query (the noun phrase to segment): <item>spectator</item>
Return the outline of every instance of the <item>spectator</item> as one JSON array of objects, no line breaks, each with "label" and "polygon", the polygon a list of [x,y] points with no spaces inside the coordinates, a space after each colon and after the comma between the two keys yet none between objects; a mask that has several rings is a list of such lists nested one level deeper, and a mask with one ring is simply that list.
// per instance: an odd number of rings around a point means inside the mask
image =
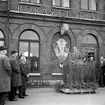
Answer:
[{"label": "spectator", "polygon": [[26,93],[26,89],[28,77],[28,68],[26,62],[26,57],[25,56],[21,54],[19,58],[20,60],[19,65],[20,63],[20,68],[22,81],[22,89],[21,86],[19,90],[20,92],[23,96],[28,96]]},{"label": "spectator", "polygon": [[[18,52],[17,50],[12,50],[11,53],[10,62],[12,70],[11,81],[11,92],[9,94],[9,100],[11,101],[15,101],[16,99],[16,92],[19,87],[23,85],[22,84],[21,76],[19,63],[17,58]],[[25,98],[20,94],[19,94],[19,98]]]},{"label": "spectator", "polygon": [[12,72],[9,60],[7,56],[6,57],[6,52],[7,52],[5,47],[4,46],[0,46],[0,105],[4,105],[5,103],[6,95],[10,90],[10,85],[11,87],[10,83],[11,79],[10,81],[11,72]]},{"label": "spectator", "polygon": [[104,80],[104,75],[105,63],[104,57],[101,57],[100,59],[100,63],[101,65],[99,71],[100,73],[99,84],[101,87],[104,87],[104,82],[103,78]]}]

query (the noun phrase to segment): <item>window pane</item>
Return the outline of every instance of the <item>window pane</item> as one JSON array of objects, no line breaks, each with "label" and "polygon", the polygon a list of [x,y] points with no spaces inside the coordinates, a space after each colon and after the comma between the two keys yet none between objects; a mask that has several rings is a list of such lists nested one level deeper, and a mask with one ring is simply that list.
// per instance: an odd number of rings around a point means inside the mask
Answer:
[{"label": "window pane", "polygon": [[96,10],[96,4],[95,0],[89,0],[89,9],[92,10]]},{"label": "window pane", "polygon": [[39,57],[39,43],[31,43],[30,48],[31,46],[30,51],[33,55],[33,56],[38,57]]},{"label": "window pane", "polygon": [[1,30],[0,32],[0,38],[4,38],[4,36]]},{"label": "window pane", "polygon": [[3,46],[4,45],[4,41],[0,41],[0,46]]},{"label": "window pane", "polygon": [[60,0],[53,0],[53,5],[60,6]]},{"label": "window pane", "polygon": [[19,1],[25,2],[29,2],[29,0],[21,0]]},{"label": "window pane", "polygon": [[40,3],[40,0],[31,0],[32,3]]},{"label": "window pane", "polygon": [[30,52],[31,52],[33,56],[31,58],[31,71],[34,72],[38,72],[39,60],[39,43],[30,43]]},{"label": "window pane", "polygon": [[69,7],[70,5],[69,4],[69,0],[62,0],[62,6],[65,7]]},{"label": "window pane", "polygon": [[4,36],[1,30],[0,33],[0,46],[4,45],[4,41],[2,40],[4,40]]},{"label": "window pane", "polygon": [[87,35],[86,38],[85,36],[82,42],[82,43],[87,44],[97,44],[96,39],[91,35]]},{"label": "window pane", "polygon": [[81,0],[81,9],[88,9],[88,0]]},{"label": "window pane", "polygon": [[31,31],[26,31],[24,32],[23,32],[20,38],[20,39],[24,39],[25,41],[25,39],[30,40],[39,40],[39,38],[37,34],[35,32]]},{"label": "window pane", "polygon": [[28,43],[26,42],[20,42],[19,51],[19,55],[24,53],[25,52],[29,51],[28,50]]}]

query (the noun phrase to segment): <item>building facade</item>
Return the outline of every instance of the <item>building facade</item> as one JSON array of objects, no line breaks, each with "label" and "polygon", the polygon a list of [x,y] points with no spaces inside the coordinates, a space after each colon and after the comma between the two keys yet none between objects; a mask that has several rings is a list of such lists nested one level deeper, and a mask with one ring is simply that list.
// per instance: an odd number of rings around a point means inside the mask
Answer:
[{"label": "building facade", "polygon": [[36,81],[36,79],[41,80],[60,80],[62,77],[62,72],[60,68],[59,67],[59,63],[57,59],[53,48],[53,44],[60,38],[60,32],[62,25],[62,24],[66,24],[69,26],[69,30],[66,38],[64,39],[68,40],[69,46],[69,52],[72,52],[72,49],[75,47],[81,51],[83,56],[87,54],[87,57],[93,56],[94,57],[94,61],[99,62],[100,56],[105,56],[105,34],[105,23],[104,18],[105,20],[104,12],[105,4],[104,0],[7,0],[0,0],[0,44],[2,45],[6,45],[8,48],[8,54],[10,57],[10,53],[12,49],[17,49],[19,52],[19,56],[22,52],[23,53],[25,54],[28,60],[29,64],[29,69],[30,77],[33,77]]}]

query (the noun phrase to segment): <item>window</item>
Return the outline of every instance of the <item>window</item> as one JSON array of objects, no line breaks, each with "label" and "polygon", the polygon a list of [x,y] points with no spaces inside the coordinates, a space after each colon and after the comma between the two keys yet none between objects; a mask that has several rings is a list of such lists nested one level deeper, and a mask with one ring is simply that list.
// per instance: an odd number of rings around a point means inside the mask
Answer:
[{"label": "window", "polygon": [[70,7],[70,0],[53,0],[53,4],[54,6],[65,7]]},{"label": "window", "polygon": [[20,2],[24,2],[31,3],[40,3],[40,0],[20,0]]},{"label": "window", "polygon": [[26,56],[28,64],[29,70],[32,74],[32,72],[37,73],[39,72],[39,38],[36,32],[35,32],[31,30],[27,30],[23,32],[20,37],[19,42],[19,55],[23,54],[24,55]]},{"label": "window", "polygon": [[82,43],[83,44],[97,44],[96,40],[92,35],[88,35],[84,37]]},{"label": "window", "polygon": [[93,35],[89,34],[88,34],[84,37],[83,38],[81,45],[82,56],[87,58],[88,62],[91,56],[92,57],[93,57],[95,61],[97,58],[97,41],[96,39]]},{"label": "window", "polygon": [[94,0],[81,0],[81,9],[92,10],[96,10],[96,1]]},{"label": "window", "polygon": [[4,35],[2,31],[0,31],[0,46],[4,45]]}]

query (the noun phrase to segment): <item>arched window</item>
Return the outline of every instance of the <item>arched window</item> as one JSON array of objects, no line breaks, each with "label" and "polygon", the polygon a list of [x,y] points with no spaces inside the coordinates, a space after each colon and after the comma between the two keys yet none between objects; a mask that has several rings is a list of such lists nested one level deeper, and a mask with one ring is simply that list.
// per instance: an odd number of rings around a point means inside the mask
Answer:
[{"label": "arched window", "polygon": [[4,45],[4,42],[5,40],[3,32],[0,30],[0,46]]},{"label": "arched window", "polygon": [[81,0],[81,9],[92,10],[96,10],[96,0]]},{"label": "arched window", "polygon": [[97,52],[98,44],[96,39],[93,35],[89,34],[88,34],[84,36],[81,44],[81,50],[84,58],[85,56],[88,60],[91,56],[92,58],[93,56],[94,60],[97,60]]},{"label": "arched window", "polygon": [[31,72],[39,72],[39,44],[40,42],[39,37],[37,33],[31,30],[27,30],[21,33],[23,34],[20,35],[19,42],[19,55],[22,54],[24,54],[26,56],[28,63],[30,71]]}]

